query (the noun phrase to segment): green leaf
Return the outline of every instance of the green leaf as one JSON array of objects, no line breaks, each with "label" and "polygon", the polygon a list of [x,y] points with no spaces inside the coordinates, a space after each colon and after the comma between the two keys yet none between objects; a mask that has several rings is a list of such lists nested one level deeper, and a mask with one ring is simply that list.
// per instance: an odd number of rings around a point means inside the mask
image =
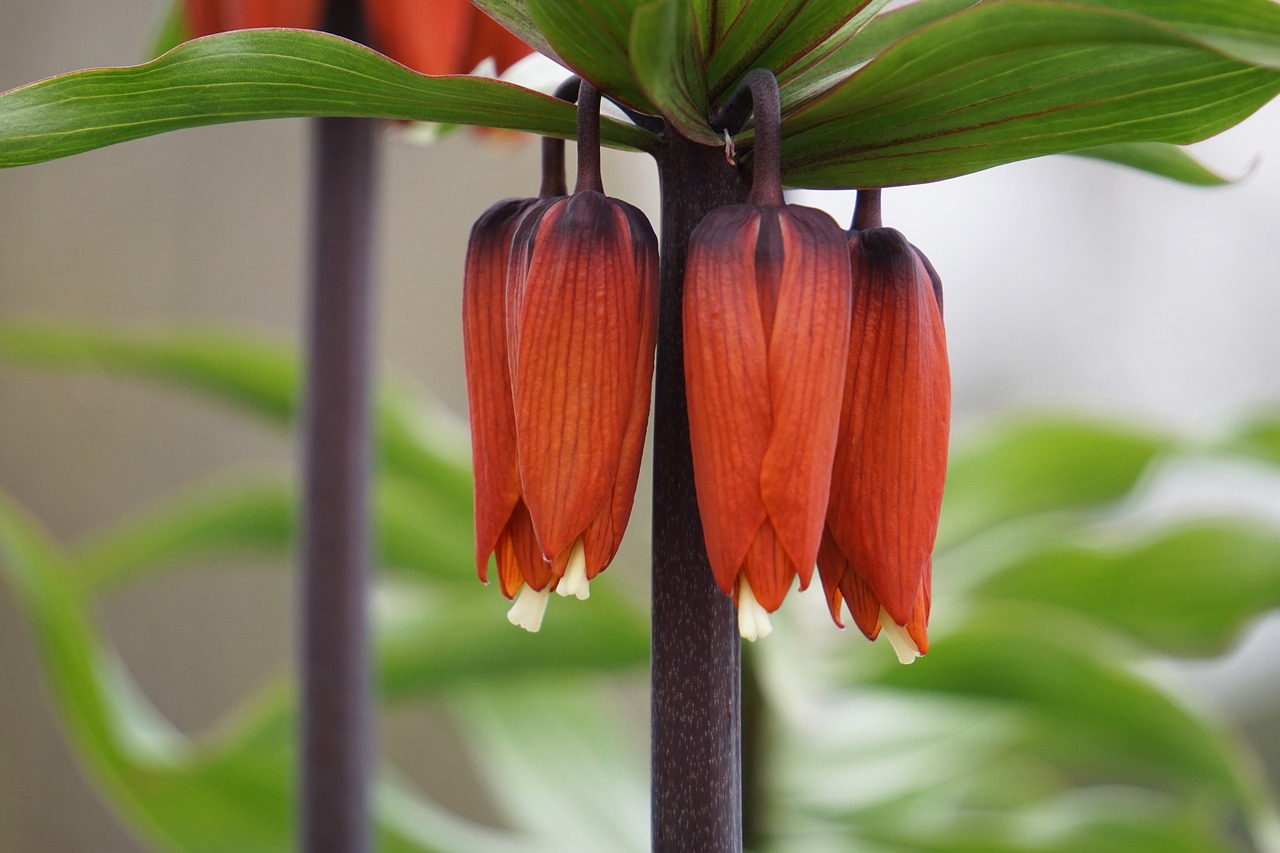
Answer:
[{"label": "green leaf", "polygon": [[533,19],[525,0],[472,0],[473,4],[479,8],[513,34],[546,56],[561,63],[565,64],[555,52]]},{"label": "green leaf", "polygon": [[[79,368],[88,367],[164,381],[232,403],[281,424],[291,423],[296,413],[301,378],[297,357],[290,346],[234,334],[192,329],[144,332],[109,332],[78,326],[42,326],[26,322],[0,322],[0,359],[46,367]],[[435,410],[415,405],[393,389],[382,389],[377,397],[377,447],[384,464],[397,473],[414,478],[457,506],[469,506],[472,491],[468,456],[462,431]]]},{"label": "green leaf", "polygon": [[[7,497],[0,493],[0,577],[13,591],[13,601],[32,623],[55,705],[80,757],[118,810],[155,848],[200,853],[273,853],[293,847],[295,742],[293,691],[286,682],[277,683],[257,699],[249,713],[197,745],[176,731],[149,704],[111,650],[103,644],[85,609],[86,603],[72,588],[69,562],[43,530]],[[400,608],[377,626],[392,677],[387,683],[402,694],[439,692],[479,673],[490,673],[510,682],[516,677],[570,671],[588,661],[611,660],[628,669],[642,667],[647,658],[646,622],[631,604],[598,589],[589,604],[603,604],[602,612],[581,621],[566,607],[560,631],[560,647],[572,642],[568,661],[538,652],[539,639],[506,624],[499,610],[480,622],[462,617],[449,600],[433,599],[442,619],[413,608],[423,595],[384,594],[379,600]],[[468,823],[384,776],[377,785],[378,849],[385,851],[511,853],[533,849],[518,837]],[[397,613],[414,623],[405,630],[398,629]],[[506,637],[490,636],[490,624],[500,625]],[[593,649],[590,643],[601,640],[619,646]]]},{"label": "green leaf", "polygon": [[1070,541],[1051,544],[996,570],[971,593],[984,600],[1027,602],[1068,609],[1101,622],[1167,654],[1216,654],[1226,650],[1249,621],[1280,605],[1280,531],[1222,521],[1174,529],[1135,542],[1092,544]]},{"label": "green leaf", "polygon": [[1083,421],[1043,418],[1015,420],[984,433],[978,440],[954,450],[949,467],[937,547],[941,551],[1000,523],[1039,513],[1086,510],[1112,504],[1128,494],[1156,455],[1171,446],[1170,439],[1141,431]]},{"label": "green leaf", "polygon": [[1224,186],[1235,181],[1211,170],[1184,149],[1178,146],[1159,142],[1119,143],[1071,152],[1072,155],[1118,164],[1191,185],[1209,187]]},{"label": "green leaf", "polygon": [[610,0],[604,3],[593,0],[525,0],[529,15],[562,62],[575,73],[595,86],[604,94],[635,109],[651,113],[658,112],[644,93],[633,72],[630,53],[632,18],[646,0]]},{"label": "green leaf", "polygon": [[865,842],[918,853],[1131,853],[1243,853],[1244,848],[1226,838],[1220,823],[1200,810],[1145,792],[1113,786],[1059,796],[1028,809],[1006,814],[989,811],[961,811],[945,821],[910,820],[901,812],[892,812],[870,826],[860,826],[859,837]]},{"label": "green leaf", "polygon": [[1123,142],[1190,143],[1214,134],[1239,122],[1280,92],[1280,71],[1248,65],[1173,27],[1135,15],[1072,3],[995,0],[947,17],[900,40],[830,91],[784,120],[784,177],[789,185],[812,187],[890,186],[939,180],[1022,159]]},{"label": "green leaf", "polygon": [[851,37],[830,39],[824,46],[825,55],[816,62],[805,61],[803,70],[781,83],[780,88],[784,116],[788,114],[849,77],[863,64],[880,54],[896,41],[917,30],[940,19],[973,6],[978,0],[920,0],[873,17]]},{"label": "green leaf", "polygon": [[[210,124],[271,118],[317,116],[356,116],[490,126],[569,138],[576,136],[575,108],[552,97],[500,81],[468,76],[432,77],[418,74],[371,50],[339,38],[306,30],[238,30],[185,43],[154,61],[135,67],[80,71],[33,83],[0,95],[0,168],[36,163],[158,133]],[[601,141],[623,148],[647,149],[657,138],[635,126],[603,118]]]},{"label": "green leaf", "polygon": [[1076,3],[1139,15],[1168,25],[1193,36],[1223,54],[1249,64],[1280,69],[1280,6],[1271,0],[1155,0],[1070,0]]},{"label": "green leaf", "polygon": [[878,683],[923,695],[937,692],[984,705],[994,712],[1011,711],[1021,716],[1008,730],[1032,752],[1049,758],[1071,775],[1105,773],[1105,778],[1135,782],[1187,796],[1208,796],[1220,804],[1238,804],[1248,798],[1235,751],[1217,729],[1114,660],[1117,651],[1101,641],[1087,623],[1056,616],[1051,609],[995,604],[973,611],[962,628],[932,637],[930,653],[911,666],[885,669]]},{"label": "green leaf", "polygon": [[723,94],[749,70],[760,67],[770,69],[782,83],[795,74],[797,68],[813,64],[848,40],[886,4],[886,0],[775,0],[767,5],[758,1],[743,4],[715,44],[707,68],[707,76],[712,94],[717,97]]},{"label": "green leaf", "polygon": [[609,582],[608,576],[593,585],[588,602],[552,597],[541,631],[534,635],[510,625],[504,614],[510,604],[493,585],[462,596],[436,596],[418,586],[403,584],[385,586],[379,600],[379,651],[381,692],[391,700],[440,694],[462,684],[492,681],[506,683],[526,679],[534,681],[559,674],[584,674],[637,670],[647,665],[649,652],[648,619],[644,610]]},{"label": "green leaf", "polygon": [[637,9],[633,20],[630,38],[630,51],[637,80],[648,98],[674,127],[687,138],[714,145],[721,141],[709,126],[706,83],[700,36],[690,0],[657,0]]},{"label": "green leaf", "polygon": [[152,40],[147,58],[152,59],[161,55],[178,46],[190,37],[187,19],[185,4],[182,0],[172,0]]},{"label": "green leaf", "polygon": [[639,738],[629,740],[616,719],[620,704],[615,684],[584,689],[553,679],[532,684],[464,690],[449,700],[454,719],[474,746],[478,763],[508,821],[552,842],[557,850],[643,853],[650,849],[645,743]]},{"label": "green leaf", "polygon": [[1280,409],[1262,413],[1248,420],[1231,436],[1223,444],[1224,449],[1232,452],[1239,453],[1280,466]]},{"label": "green leaf", "polygon": [[160,507],[117,525],[76,549],[70,561],[75,570],[73,577],[79,591],[97,594],[135,581],[153,571],[192,560],[243,554],[265,554],[283,556],[293,543],[294,500],[290,487],[277,483],[251,483],[231,487],[201,488],[190,495],[167,499]]},{"label": "green leaf", "polygon": [[[78,588],[97,593],[137,581],[153,573],[211,559],[223,559],[249,555],[285,558],[294,546],[295,500],[291,486],[283,483],[250,483],[197,489],[190,494],[169,498],[158,508],[114,526],[78,548],[72,558]],[[374,522],[379,564],[394,572],[409,572],[419,580],[476,584],[470,504],[449,500],[412,480],[385,473],[375,479]]]}]

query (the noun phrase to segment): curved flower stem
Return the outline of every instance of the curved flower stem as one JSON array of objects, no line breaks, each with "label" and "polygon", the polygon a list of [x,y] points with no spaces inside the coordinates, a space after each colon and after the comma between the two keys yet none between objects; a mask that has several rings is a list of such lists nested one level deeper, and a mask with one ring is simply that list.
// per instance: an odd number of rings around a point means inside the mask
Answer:
[{"label": "curved flower stem", "polygon": [[856,231],[882,227],[881,206],[881,191],[878,187],[871,189],[858,189],[851,230]]},{"label": "curved flower stem", "polygon": [[773,74],[766,69],[758,68],[748,73],[730,98],[720,116],[712,124],[713,129],[734,132],[744,124],[749,114],[754,116],[755,128],[755,139],[752,151],[753,165],[753,179],[750,202],[759,206],[782,206],[784,202],[782,190],[780,164],[780,100],[777,82]]},{"label": "curved flower stem", "polygon": [[657,853],[738,853],[742,850],[740,644],[733,601],[717,588],[707,558],[694,485],[685,393],[682,304],[686,260],[691,232],[712,208],[744,201],[746,192],[740,172],[726,163],[722,151],[674,135],[658,157],[662,192],[661,293],[654,410],[653,567],[651,690],[652,849]]},{"label": "curved flower stem", "polygon": [[[538,197],[544,199],[568,195],[565,177],[565,140],[554,137],[543,137],[541,142],[542,170],[541,184]],[[574,104],[578,96],[580,81],[576,76],[567,79],[558,86],[554,92],[554,97]]]},{"label": "curved flower stem", "polygon": [[600,114],[600,92],[587,81],[581,81],[578,97],[578,126],[577,143],[578,165],[575,192],[593,191],[603,193],[601,173],[599,132]]},{"label": "curved flower stem", "polygon": [[[364,853],[371,848],[369,793],[373,746],[373,700],[367,607],[371,556],[369,508],[371,350],[373,290],[371,269],[376,165],[376,123],[369,119],[323,118],[313,124],[314,149],[311,251],[308,304],[306,406],[304,426],[304,516],[302,521],[301,640],[300,850],[310,853]],[[325,27],[331,32],[358,40],[363,36],[363,14],[356,0],[329,0]]]}]

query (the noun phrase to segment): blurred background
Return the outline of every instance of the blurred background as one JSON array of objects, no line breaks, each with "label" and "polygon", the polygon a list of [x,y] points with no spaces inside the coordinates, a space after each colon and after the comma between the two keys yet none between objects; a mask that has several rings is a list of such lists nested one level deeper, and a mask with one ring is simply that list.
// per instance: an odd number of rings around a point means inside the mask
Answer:
[{"label": "blurred background", "polygon": [[[1009,411],[1082,412],[1210,442],[1251,411],[1280,402],[1280,105],[1275,104],[1196,151],[1210,166],[1241,181],[1223,189],[1194,189],[1092,161],[1063,157],[1018,164],[940,184],[885,191],[885,218],[928,254],[944,279],[958,442]],[[218,326],[296,342],[301,325],[309,151],[306,121],[278,121],[181,131],[0,175],[0,319],[63,319],[125,329]],[[50,372],[0,364],[0,483],[62,542],[74,542],[198,482],[252,472],[291,472],[295,447],[288,438],[198,398],[92,371]],[[411,144],[393,127],[383,138],[379,252],[379,360],[383,369],[465,412],[459,315],[462,256],[471,222],[494,200],[536,191],[537,145],[458,133],[428,148]],[[200,733],[289,664],[293,616],[290,578],[274,567],[246,564],[236,570],[168,574],[106,596],[97,608],[98,623],[158,709],[184,732]],[[0,850],[123,851],[144,849],[93,791],[57,723],[27,623],[0,585]],[[164,3],[153,1],[0,3],[0,90],[75,68],[141,62]],[[1252,749],[1280,767],[1280,626],[1273,617],[1253,624],[1234,653],[1224,659],[1172,665],[1171,674],[1249,734]],[[1140,518],[1228,512],[1280,522],[1280,486],[1250,465],[1191,460],[1162,471],[1127,510]],[[383,746],[427,792],[462,815],[484,820],[489,811],[454,731],[428,707],[391,711],[383,722]],[[642,155],[609,154],[605,188],[657,217],[656,172]],[[610,576],[644,594],[649,494],[643,484],[626,550]],[[843,193],[797,193],[793,200],[826,207],[847,223],[853,200]],[[431,753],[432,773],[416,774],[414,756]],[[495,620],[504,612],[496,590],[489,588]],[[804,605],[822,617],[819,595]]]}]

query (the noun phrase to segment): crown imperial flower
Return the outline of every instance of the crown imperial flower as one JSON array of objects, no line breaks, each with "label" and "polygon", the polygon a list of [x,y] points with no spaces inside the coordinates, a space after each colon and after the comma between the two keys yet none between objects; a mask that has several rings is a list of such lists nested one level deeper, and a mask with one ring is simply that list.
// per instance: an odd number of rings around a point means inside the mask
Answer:
[{"label": "crown imperial flower", "polygon": [[841,625],[841,604],[846,604],[859,629],[872,640],[884,629],[902,663],[928,651],[926,628],[930,609],[931,560],[945,478],[950,412],[950,379],[942,317],[940,282],[925,256],[893,228],[868,227],[850,234],[849,248],[854,288],[851,341],[829,503],[818,566],[833,618]]},{"label": "crown imperial flower", "polygon": [[849,343],[850,275],[845,233],[825,212],[782,203],[776,151],[777,124],[766,117],[776,110],[776,83],[757,74],[751,83],[757,121],[755,180],[750,204],[725,206],[710,212],[692,234],[685,280],[685,366],[695,482],[710,564],[720,589],[737,599],[741,634],[751,640],[770,632],[768,613],[778,609],[797,574],[803,589],[810,581],[820,545],[840,415],[840,400],[831,390],[842,386]]},{"label": "crown imperial flower", "polygon": [[490,552],[497,556],[503,593],[520,595],[509,616],[513,622],[537,631],[550,589],[587,599],[590,581],[615,557],[632,508],[647,424],[656,335],[658,268],[656,235],[639,209],[602,194],[598,153],[598,92],[584,84],[580,93],[579,179],[573,195],[503,203],[487,212],[473,233],[464,308],[476,475],[477,563],[483,579]]}]

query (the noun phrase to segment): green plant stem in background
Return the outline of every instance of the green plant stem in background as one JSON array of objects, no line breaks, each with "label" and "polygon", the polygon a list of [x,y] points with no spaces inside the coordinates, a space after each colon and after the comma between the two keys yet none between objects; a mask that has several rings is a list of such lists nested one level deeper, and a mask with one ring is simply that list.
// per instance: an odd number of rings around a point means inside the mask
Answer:
[{"label": "green plant stem in background", "polygon": [[[376,163],[376,124],[370,119],[321,118],[314,125],[311,268],[309,272],[302,554],[300,814],[302,850],[312,853],[362,853],[370,849],[369,779],[372,771],[373,703],[368,608],[371,569],[370,504],[373,280],[371,271]],[[362,35],[362,12],[356,0],[330,0],[325,24],[331,32],[356,39]]]},{"label": "green plant stem in background", "polygon": [[742,850],[740,646],[735,606],[717,587],[708,563],[695,493],[685,397],[682,306],[685,266],[690,234],[710,209],[744,201],[747,189],[720,149],[704,146],[673,135],[658,160],[662,189],[661,296],[658,348],[655,373],[651,692],[652,849],[658,853],[695,850],[714,853]]}]

